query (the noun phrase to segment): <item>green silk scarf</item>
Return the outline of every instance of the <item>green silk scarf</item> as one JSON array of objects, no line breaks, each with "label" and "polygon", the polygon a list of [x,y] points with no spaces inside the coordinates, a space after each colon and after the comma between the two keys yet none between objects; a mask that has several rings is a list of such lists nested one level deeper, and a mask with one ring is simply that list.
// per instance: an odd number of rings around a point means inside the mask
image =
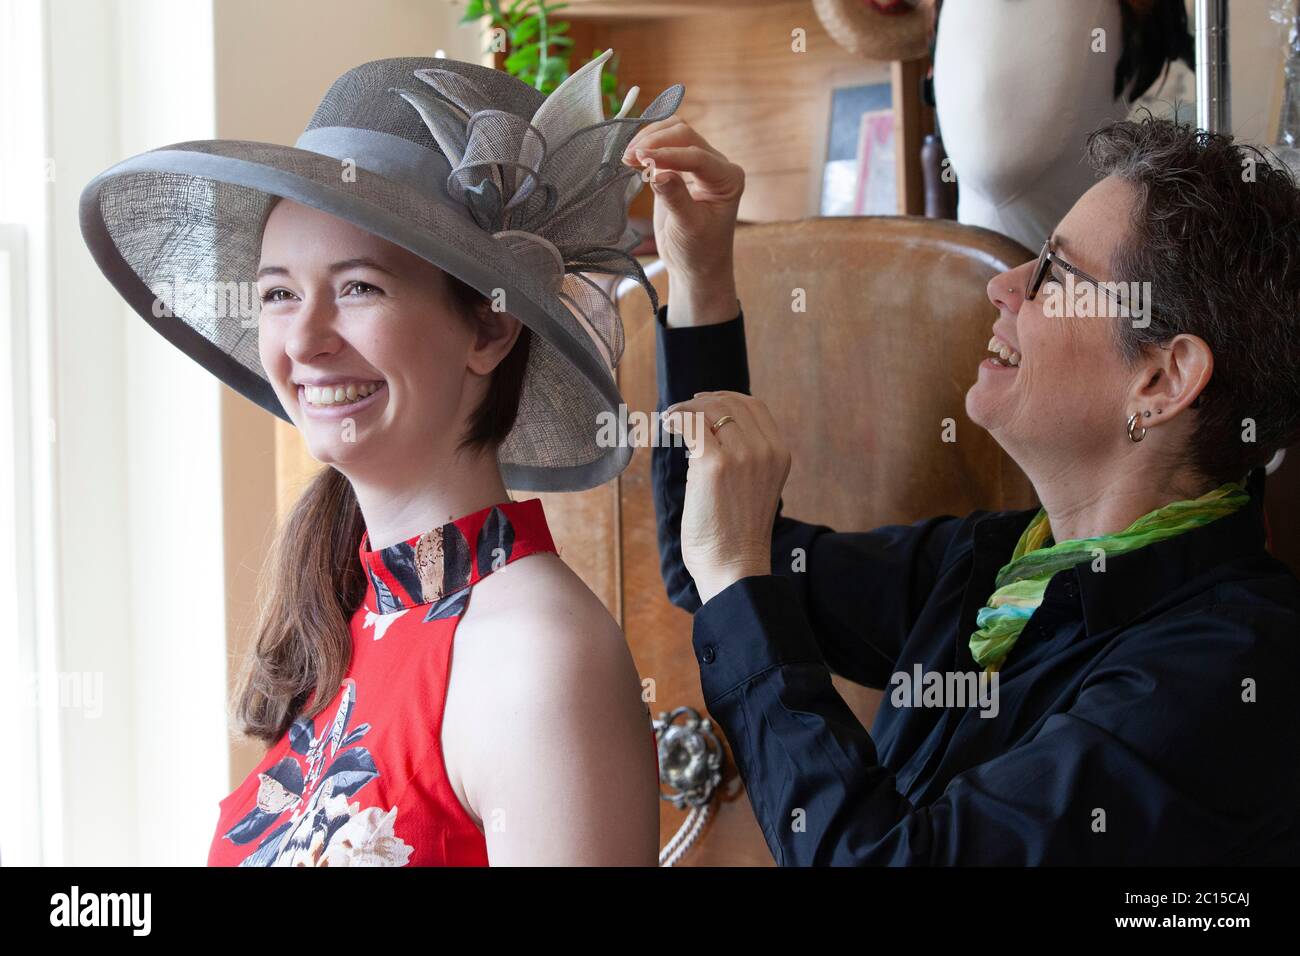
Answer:
[{"label": "green silk scarf", "polygon": [[1195,499],[1175,501],[1142,516],[1120,533],[1060,542],[1044,547],[1051,534],[1048,518],[1043,509],[1032,519],[1017,543],[1010,562],[1000,569],[995,580],[995,590],[976,617],[977,629],[970,637],[970,648],[976,662],[988,672],[998,671],[1032,615],[1041,603],[1048,584],[1054,574],[1095,557],[1097,551],[1110,558],[1204,525],[1237,510],[1249,500],[1243,482],[1229,482]]}]

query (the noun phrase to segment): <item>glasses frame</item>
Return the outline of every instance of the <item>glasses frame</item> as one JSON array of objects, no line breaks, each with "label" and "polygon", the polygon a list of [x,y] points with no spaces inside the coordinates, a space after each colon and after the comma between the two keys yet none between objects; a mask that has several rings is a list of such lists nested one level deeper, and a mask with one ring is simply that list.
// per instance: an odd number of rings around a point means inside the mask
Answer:
[{"label": "glasses frame", "polygon": [[1049,267],[1054,264],[1069,273],[1079,278],[1092,283],[1118,305],[1125,305],[1114,292],[1103,285],[1102,281],[1092,276],[1063,259],[1052,247],[1051,239],[1049,237],[1044,243],[1024,295],[1025,301],[1033,301],[1046,277]]}]

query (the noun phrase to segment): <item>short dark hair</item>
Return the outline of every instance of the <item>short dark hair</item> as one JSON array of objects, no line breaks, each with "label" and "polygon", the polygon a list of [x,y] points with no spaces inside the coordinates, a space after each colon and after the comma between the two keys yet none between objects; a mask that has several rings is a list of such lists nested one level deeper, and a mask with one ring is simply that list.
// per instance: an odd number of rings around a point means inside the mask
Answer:
[{"label": "short dark hair", "polygon": [[[1209,133],[1173,120],[1157,119],[1148,112],[1142,118],[1113,123],[1093,132],[1086,143],[1089,162],[1100,175],[1114,175],[1134,186],[1137,193],[1130,236],[1117,247],[1110,264],[1117,281],[1151,281],[1150,325],[1136,329],[1127,318],[1116,324],[1119,346],[1126,359],[1135,364],[1147,349],[1164,344],[1181,332],[1204,339],[1214,355],[1214,370],[1198,406],[1198,427],[1186,459],[1206,480],[1222,483],[1240,478],[1300,437],[1300,189],[1291,170],[1273,156],[1224,134]],[[1254,443],[1242,441],[1244,419],[1254,420]]]},{"label": "short dark hair", "polygon": [[[471,415],[468,426],[459,446],[463,450],[484,450],[497,447],[503,442],[515,423],[525,380],[531,342],[531,330],[522,324],[518,337],[511,349],[494,370],[487,393]],[[450,302],[460,315],[476,326],[479,312],[489,300],[483,294],[450,273],[444,273]]]}]

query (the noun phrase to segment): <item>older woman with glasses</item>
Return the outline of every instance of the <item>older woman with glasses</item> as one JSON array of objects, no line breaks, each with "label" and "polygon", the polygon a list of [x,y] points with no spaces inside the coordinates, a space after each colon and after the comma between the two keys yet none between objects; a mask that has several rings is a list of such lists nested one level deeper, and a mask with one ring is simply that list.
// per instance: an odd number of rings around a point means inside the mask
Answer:
[{"label": "older woman with glasses", "polygon": [[[1291,174],[1229,138],[1150,118],[1107,126],[1089,138],[1088,155],[1100,178],[1061,221],[1037,260],[991,278],[987,290],[998,316],[965,407],[1032,479],[1041,509],[948,516],[863,532],[837,531],[784,516],[779,498],[792,461],[770,411],[749,389],[744,332],[732,274],[731,238],[744,175],[680,119],[649,126],[631,143],[627,162],[654,164],[658,245],[670,271],[671,301],[659,315],[660,407],[689,448],[656,447],[653,469],[663,575],[673,603],[695,612],[693,640],[707,706],[728,737],[770,851],[780,864],[1295,863],[1300,850],[1300,582],[1266,551],[1262,510],[1263,464],[1300,435],[1300,193]],[[833,688],[831,671],[887,692],[870,735]],[[686,428],[687,414],[702,415],[710,427]]]}]

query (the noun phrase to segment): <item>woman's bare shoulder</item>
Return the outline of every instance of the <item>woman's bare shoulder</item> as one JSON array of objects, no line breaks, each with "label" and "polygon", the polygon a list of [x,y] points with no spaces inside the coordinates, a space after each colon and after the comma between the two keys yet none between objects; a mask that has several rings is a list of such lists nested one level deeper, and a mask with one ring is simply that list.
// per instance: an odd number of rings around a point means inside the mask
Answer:
[{"label": "woman's bare shoulder", "polygon": [[542,628],[580,629],[585,633],[618,633],[621,641],[621,634],[615,621],[599,598],[559,556],[553,553],[540,553],[527,556],[496,570],[475,585],[460,627],[473,634],[484,631],[499,637],[504,632],[534,632]]},{"label": "woman's bare shoulder", "polygon": [[455,660],[463,686],[496,693],[511,685],[518,694],[539,683],[593,681],[608,688],[613,678],[620,690],[637,682],[634,664],[621,629],[597,595],[554,553],[528,555],[495,571],[475,584],[466,610],[455,635]]}]

